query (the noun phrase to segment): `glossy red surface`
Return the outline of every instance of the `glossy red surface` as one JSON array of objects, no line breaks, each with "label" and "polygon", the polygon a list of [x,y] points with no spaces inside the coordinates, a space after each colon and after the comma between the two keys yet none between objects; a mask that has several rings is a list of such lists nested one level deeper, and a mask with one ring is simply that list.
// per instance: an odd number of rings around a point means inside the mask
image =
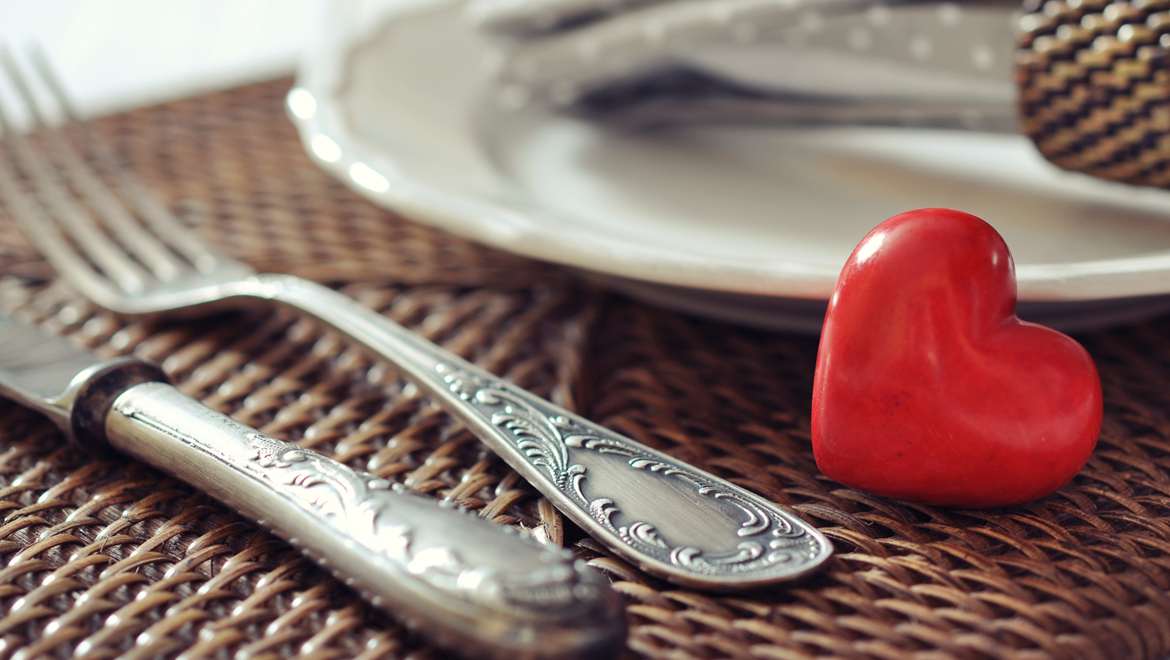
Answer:
[{"label": "glossy red surface", "polygon": [[1094,449],[1102,418],[1102,388],[1094,362],[1078,342],[1054,330],[1019,320],[1015,315],[1016,289],[1013,260],[1003,240],[991,226],[972,215],[944,209],[921,209],[893,217],[868,233],[847,261],[830,302],[821,337],[813,391],[812,440],[817,464],[828,477],[845,485],[884,496],[935,505],[971,508],[994,507],[1026,502],[1054,491],[1074,476]]}]

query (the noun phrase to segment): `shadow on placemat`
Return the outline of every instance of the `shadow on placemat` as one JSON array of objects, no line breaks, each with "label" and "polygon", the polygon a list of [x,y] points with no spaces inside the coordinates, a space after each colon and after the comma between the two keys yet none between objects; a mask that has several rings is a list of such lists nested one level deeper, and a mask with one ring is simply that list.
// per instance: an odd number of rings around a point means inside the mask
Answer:
[{"label": "shadow on placemat", "polygon": [[[1158,658],[1170,648],[1170,320],[1081,337],[1100,364],[1107,414],[1098,450],[1074,482],[1037,503],[996,511],[957,511],[902,504],[839,487],[817,471],[809,447],[809,404],[817,341],[690,319],[596,292],[556,269],[478,246],[377,210],[322,174],[305,158],[280,106],[289,81],[277,81],[102,119],[96,124],[134,168],[213,241],[262,270],[286,271],[324,281],[469,358],[600,422],[795,509],[832,538],[839,552],[826,573],[795,587],[733,596],[696,593],[654,581],[609,555],[562,517],[464,429],[386,367],[315,323],[277,310],[219,317],[189,324],[125,322],[84,303],[57,281],[9,223],[0,224],[0,308],[112,355],[130,352],[159,361],[184,391],[250,425],[440,498],[455,500],[502,524],[522,526],[547,542],[565,544],[611,575],[628,602],[631,657],[903,659]],[[4,403],[0,419],[0,657],[394,658],[439,656],[283,544],[192,489],[132,461],[90,461],[71,451],[47,421]]]}]

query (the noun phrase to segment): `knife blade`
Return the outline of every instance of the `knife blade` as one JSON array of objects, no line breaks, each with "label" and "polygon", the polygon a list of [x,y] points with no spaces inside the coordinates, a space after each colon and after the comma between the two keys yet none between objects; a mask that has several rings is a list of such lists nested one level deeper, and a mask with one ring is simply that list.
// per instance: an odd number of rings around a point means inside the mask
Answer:
[{"label": "knife blade", "polygon": [[442,645],[472,657],[553,659],[604,658],[615,656],[624,639],[625,625],[620,600],[602,576],[564,550],[547,546],[465,511],[416,494],[375,475],[359,472],[319,454],[268,436],[207,407],[173,388],[159,367],[133,356],[107,360],[10,318],[0,317],[0,394],[46,414],[76,445],[95,455],[121,453],[154,466],[207,493],[287,540],[375,605]]}]

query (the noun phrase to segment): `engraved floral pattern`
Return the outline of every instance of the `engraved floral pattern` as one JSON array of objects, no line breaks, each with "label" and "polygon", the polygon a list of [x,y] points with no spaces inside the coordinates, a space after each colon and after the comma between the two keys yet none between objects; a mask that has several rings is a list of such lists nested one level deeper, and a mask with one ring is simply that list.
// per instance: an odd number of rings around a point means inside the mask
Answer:
[{"label": "engraved floral pattern", "polygon": [[[315,452],[272,438],[207,409],[202,409],[218,423],[232,429],[240,443],[220,444],[187,433],[141,410],[127,407],[121,413],[212,455],[254,477],[270,484],[272,489],[311,514],[356,545],[399,566],[397,573],[424,581],[449,596],[504,610],[524,610],[527,617],[559,617],[568,612],[585,611],[594,605],[597,587],[567,558],[514,570],[501,570],[467,564],[455,547],[417,547],[415,524],[436,524],[433,520],[412,520],[398,512],[405,498],[424,498],[397,484],[367,473],[360,473]],[[472,513],[455,511],[470,525],[488,525]]]},{"label": "engraved floral pattern", "polygon": [[396,496],[414,496],[404,487],[368,474],[356,472],[343,465],[316,453],[256,432],[244,434],[254,455],[248,469],[261,477],[291,488],[304,489],[295,500],[303,507],[321,515],[352,536],[356,542],[374,551],[378,551],[406,566],[409,572],[451,593],[461,593],[469,600],[482,600],[486,597],[507,599],[510,606],[537,609],[573,607],[577,604],[575,572],[566,566],[553,566],[508,574],[487,571],[466,565],[455,548],[431,548],[416,550],[411,543],[412,529],[403,522],[390,523],[394,501],[392,497],[379,496],[379,491],[393,490]]},{"label": "engraved floral pattern", "polygon": [[[564,415],[549,412],[538,401],[465,369],[442,362],[435,368],[452,393],[474,406],[475,411],[494,426],[533,465],[547,473],[551,482],[580,506],[594,521],[631,548],[687,571],[705,575],[719,575],[774,572],[796,574],[828,557],[829,544],[800,520],[753,496],[746,496],[693,468],[647,451],[634,442],[595,426],[586,426]],[[711,498],[732,505],[742,516],[734,532],[741,540],[733,551],[717,552],[687,545],[672,545],[650,521],[637,521],[620,526],[613,521],[621,511],[620,504],[607,497],[588,498],[583,489],[588,469],[571,461],[572,448],[623,457],[629,468],[688,483],[700,498]]]}]

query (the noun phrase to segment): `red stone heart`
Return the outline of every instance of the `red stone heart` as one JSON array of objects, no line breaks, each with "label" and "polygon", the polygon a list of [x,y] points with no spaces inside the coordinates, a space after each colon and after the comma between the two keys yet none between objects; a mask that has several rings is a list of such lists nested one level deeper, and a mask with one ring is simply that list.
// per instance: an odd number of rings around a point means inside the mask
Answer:
[{"label": "red stone heart", "polygon": [[1027,502],[1054,491],[1078,473],[1094,448],[1102,418],[1102,391],[1094,361],[1076,341],[1052,329],[1019,320],[1015,315],[1016,287],[1012,256],[998,232],[977,217],[951,210],[925,209],[897,215],[870,231],[848,259],[831,298],[820,341],[813,392],[812,441],[817,464],[827,476],[850,487],[898,499],[955,507],[994,507]]}]

